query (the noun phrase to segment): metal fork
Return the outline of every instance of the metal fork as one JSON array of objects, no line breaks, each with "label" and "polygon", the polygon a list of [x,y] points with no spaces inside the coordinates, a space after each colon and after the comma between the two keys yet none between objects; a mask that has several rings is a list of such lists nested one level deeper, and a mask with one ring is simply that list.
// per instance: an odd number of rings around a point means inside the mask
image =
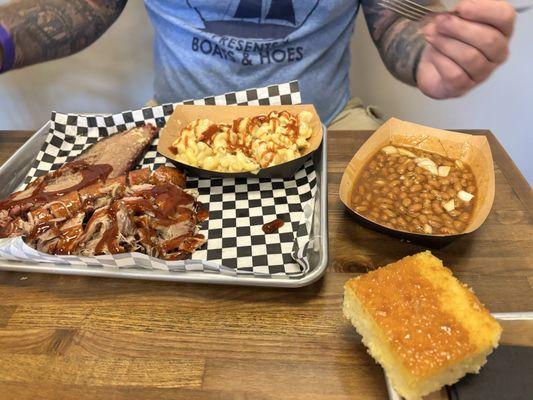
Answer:
[{"label": "metal fork", "polygon": [[[414,21],[418,21],[430,14],[439,13],[443,11],[433,10],[411,0],[379,0],[378,5],[390,10],[406,18]],[[516,13],[521,13],[528,10],[533,8],[533,4],[527,4],[529,5],[517,6],[515,8]]]}]

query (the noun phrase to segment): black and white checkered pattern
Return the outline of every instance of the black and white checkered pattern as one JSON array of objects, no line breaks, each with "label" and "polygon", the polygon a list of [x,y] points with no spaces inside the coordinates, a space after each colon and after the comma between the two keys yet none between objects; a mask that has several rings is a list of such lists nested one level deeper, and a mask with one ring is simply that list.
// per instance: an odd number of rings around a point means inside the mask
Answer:
[{"label": "black and white checkered pattern", "polygon": [[[193,260],[185,261],[167,262],[136,253],[91,257],[57,256],[43,255],[15,241],[9,244],[12,252],[3,251],[0,255],[6,257],[9,252],[15,259],[25,258],[48,262],[58,262],[96,266],[163,269],[173,271],[201,270],[207,272],[214,272],[279,277],[300,277],[308,271],[309,266],[306,255],[313,204],[317,181],[313,162],[309,160],[291,179],[204,179],[188,177],[187,187],[198,191],[200,201],[208,206],[211,215],[201,228],[208,240],[204,247],[193,254]],[[52,113],[50,133],[32,166],[25,181],[27,183],[39,176],[56,169],[102,138],[123,130],[148,123],[163,127],[173,111],[177,103],[151,107],[105,116],[101,115],[89,116]],[[289,83],[241,91],[203,99],[183,102],[185,104],[208,105],[264,105],[297,104],[301,102],[298,81]],[[156,168],[161,165],[171,165],[165,157],[157,153],[157,138],[138,166]],[[286,222],[277,233],[265,234],[262,230],[262,225],[279,217]]]},{"label": "black and white checkered pattern", "polygon": [[[207,105],[271,105],[300,104],[301,100],[298,82],[293,81],[288,83],[259,88],[250,89],[197,100],[190,100],[179,103],[168,104],[136,110],[132,110],[112,115],[93,115],[89,116],[52,112],[50,133],[37,157],[28,173],[25,184],[38,177],[58,168],[66,162],[74,158],[86,148],[95,143],[101,138],[134,127],[150,123],[162,128],[174,110],[175,105],[182,104]],[[157,153],[157,141],[155,141],[140,163],[140,167],[149,166],[153,168],[166,164],[170,165],[165,157]]]}]

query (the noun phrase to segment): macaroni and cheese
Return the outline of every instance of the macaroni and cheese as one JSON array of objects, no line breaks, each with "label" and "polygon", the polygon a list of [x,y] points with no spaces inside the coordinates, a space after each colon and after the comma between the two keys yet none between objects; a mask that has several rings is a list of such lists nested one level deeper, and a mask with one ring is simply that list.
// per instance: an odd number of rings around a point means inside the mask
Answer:
[{"label": "macaroni and cheese", "polygon": [[304,150],[309,147],[309,140],[312,135],[311,121],[313,116],[310,112],[304,111],[294,115],[286,111],[278,112],[274,111],[266,115],[235,119],[231,124],[215,123],[207,119],[196,119],[183,128],[178,138],[173,142],[172,147],[176,149],[175,159],[186,164],[209,170],[223,172],[256,172],[260,169],[283,163],[301,157]]}]

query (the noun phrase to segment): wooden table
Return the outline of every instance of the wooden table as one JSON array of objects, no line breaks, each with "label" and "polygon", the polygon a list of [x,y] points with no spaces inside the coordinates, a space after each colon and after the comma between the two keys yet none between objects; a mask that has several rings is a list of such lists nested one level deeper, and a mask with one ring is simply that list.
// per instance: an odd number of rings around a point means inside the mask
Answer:
[{"label": "wooden table", "polygon": [[[355,331],[343,318],[341,309],[343,284],[350,277],[423,249],[368,230],[355,223],[345,211],[338,198],[338,187],[343,170],[353,154],[368,136],[370,132],[329,132],[329,201],[330,263],[325,278],[307,288],[288,290],[218,286],[5,272],[0,272],[0,398],[5,399],[222,399],[385,399],[387,395],[381,368],[368,356]],[[433,252],[463,281],[471,285],[491,311],[533,311],[533,203],[530,187],[492,134],[483,130],[489,138],[496,166],[496,197],[492,213],[479,231]],[[0,164],[29,137],[30,132],[0,132]]]}]

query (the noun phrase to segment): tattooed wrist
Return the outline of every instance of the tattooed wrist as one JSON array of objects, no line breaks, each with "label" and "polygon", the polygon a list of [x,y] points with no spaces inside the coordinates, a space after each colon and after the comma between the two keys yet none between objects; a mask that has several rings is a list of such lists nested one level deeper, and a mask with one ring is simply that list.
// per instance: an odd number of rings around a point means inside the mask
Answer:
[{"label": "tattooed wrist", "polygon": [[425,45],[425,41],[419,30],[421,26],[420,22],[416,22],[402,19],[384,35],[382,48],[380,52],[387,65],[388,69],[395,77],[404,82],[411,85],[416,86],[416,74],[420,58]]},{"label": "tattooed wrist", "polygon": [[120,14],[125,5],[127,0],[19,0],[0,7],[0,22],[11,34],[15,47],[14,69],[20,67],[69,55],[81,50],[88,46],[104,33]]},{"label": "tattooed wrist", "polygon": [[[416,76],[418,64],[423,50],[425,46],[425,41],[419,30],[422,26],[422,23],[408,20],[389,10],[387,10],[377,4],[377,0],[363,0],[362,2],[366,21],[372,38],[387,69],[398,79],[410,85],[416,85]],[[437,0],[419,0],[418,2],[425,5],[438,5]]]}]

